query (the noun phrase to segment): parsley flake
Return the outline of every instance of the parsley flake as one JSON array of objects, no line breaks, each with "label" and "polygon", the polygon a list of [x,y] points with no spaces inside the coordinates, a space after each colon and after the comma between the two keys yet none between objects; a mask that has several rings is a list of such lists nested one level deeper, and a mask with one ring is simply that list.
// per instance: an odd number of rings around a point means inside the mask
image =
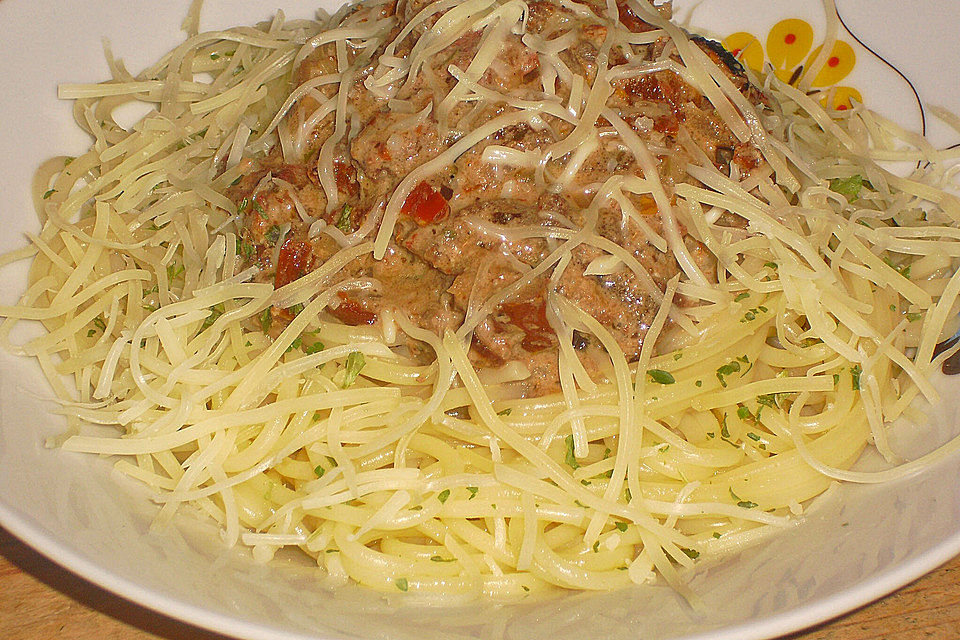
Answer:
[{"label": "parsley flake", "polygon": [[267,307],[260,315],[259,318],[260,326],[263,333],[268,333],[272,325],[272,318],[271,307]]},{"label": "parsley flake", "polygon": [[845,196],[848,202],[852,202],[858,198],[864,182],[861,175],[856,174],[847,178],[837,178],[830,180],[830,189],[835,192]]},{"label": "parsley flake", "polygon": [[721,384],[722,387],[727,388],[727,383],[725,377],[741,370],[741,364],[735,360],[719,367],[716,371],[716,375]]},{"label": "parsley flake", "polygon": [[580,466],[576,459],[574,452],[574,439],[572,434],[565,438],[566,453],[565,456],[565,463],[573,469],[577,469]]},{"label": "parsley flake", "polygon": [[353,385],[362,369],[365,365],[365,359],[362,352],[354,351],[349,354],[346,361],[344,378],[341,387],[345,389]]},{"label": "parsley flake", "polygon": [[352,207],[349,205],[345,205],[342,210],[340,215],[336,223],[336,227],[341,231],[345,233],[349,231],[351,227],[351,215]]},{"label": "parsley flake", "polygon": [[861,389],[861,385],[860,380],[862,372],[862,368],[860,364],[857,364],[850,368],[852,379],[852,389],[858,391]]},{"label": "parsley flake", "polygon": [[663,385],[674,384],[676,381],[673,375],[669,372],[659,369],[651,369],[647,371],[647,375],[655,382]]}]

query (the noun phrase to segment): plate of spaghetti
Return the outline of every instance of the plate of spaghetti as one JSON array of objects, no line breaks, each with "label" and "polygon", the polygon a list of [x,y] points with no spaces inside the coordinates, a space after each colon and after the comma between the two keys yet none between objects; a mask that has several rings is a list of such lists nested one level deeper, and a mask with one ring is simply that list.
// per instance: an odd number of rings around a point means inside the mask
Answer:
[{"label": "plate of spaghetti", "polygon": [[[125,30],[122,3],[96,3],[72,60],[58,47],[65,25],[44,23],[3,47],[36,69],[57,68],[58,97],[71,105],[44,124],[5,134],[15,149],[37,135],[33,156],[7,163],[3,269],[8,273],[0,330],[4,361],[0,522],[54,559],[120,594],[192,622],[243,637],[578,637],[763,638],[820,621],[897,587],[959,551],[956,378],[960,311],[960,207],[956,174],[960,117],[928,102],[919,61],[905,71],[877,53],[876,22],[860,3],[757,3],[720,0],[707,4],[584,0],[381,0],[317,7],[294,3],[268,17],[253,2],[172,3],[158,11],[163,37],[142,23]],[[23,94],[42,111],[56,109],[46,74]],[[34,8],[7,0],[0,11],[26,25]],[[78,82],[95,54],[105,59],[92,82]]]}]

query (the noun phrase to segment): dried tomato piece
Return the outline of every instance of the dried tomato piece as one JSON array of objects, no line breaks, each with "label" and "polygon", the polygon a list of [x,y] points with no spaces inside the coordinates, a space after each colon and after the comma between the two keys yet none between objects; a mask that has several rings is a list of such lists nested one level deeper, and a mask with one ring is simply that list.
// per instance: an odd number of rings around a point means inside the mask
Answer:
[{"label": "dried tomato piece", "polygon": [[377,314],[368,310],[359,302],[342,291],[337,294],[342,299],[336,309],[330,308],[328,310],[331,314],[345,324],[353,326],[364,324],[371,325],[375,323]]},{"label": "dried tomato piece", "polygon": [[640,18],[625,2],[618,2],[617,5],[620,22],[629,30],[633,32],[640,33],[652,30],[654,27]]},{"label": "dried tomato piece", "polygon": [[275,287],[279,288],[296,280],[307,273],[312,259],[312,249],[310,244],[290,237],[284,242],[279,253],[278,262],[275,277]]},{"label": "dried tomato piece", "polygon": [[408,194],[401,207],[401,213],[412,217],[421,225],[431,224],[445,218],[449,210],[449,204],[440,192],[434,189],[426,182],[422,181]]},{"label": "dried tomato piece", "polygon": [[521,329],[526,334],[520,345],[529,352],[536,352],[551,346],[556,342],[555,334],[548,321],[546,314],[546,303],[541,297],[533,300],[514,302],[506,302],[500,305],[500,310],[510,319],[510,323]]},{"label": "dried tomato piece", "polygon": [[351,164],[338,159],[334,161],[333,165],[336,184],[338,191],[345,194],[349,197],[356,196],[359,192],[359,185],[357,181],[357,169]]}]

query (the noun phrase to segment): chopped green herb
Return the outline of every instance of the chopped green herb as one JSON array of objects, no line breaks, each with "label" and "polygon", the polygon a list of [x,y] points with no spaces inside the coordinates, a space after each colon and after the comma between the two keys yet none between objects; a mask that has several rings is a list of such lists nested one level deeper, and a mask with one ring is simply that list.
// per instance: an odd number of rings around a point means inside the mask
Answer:
[{"label": "chopped green herb", "polygon": [[740,405],[737,410],[738,417],[742,420],[747,420],[753,417],[748,407],[744,406],[745,405]]},{"label": "chopped green herb", "polygon": [[263,219],[267,218],[266,211],[262,205],[255,199],[252,202],[253,207]]},{"label": "chopped green herb", "polygon": [[595,541],[593,545],[592,546],[592,550],[594,553],[598,553],[599,551],[599,541]]},{"label": "chopped green herb", "polygon": [[737,504],[738,507],[749,509],[757,507],[758,505],[757,503],[750,501],[739,501]]},{"label": "chopped green herb", "polygon": [[573,434],[566,436],[565,441],[566,450],[565,459],[565,463],[573,469],[576,470],[580,466],[576,459],[574,452],[574,439]]},{"label": "chopped green herb", "polygon": [[248,208],[249,204],[249,199],[245,197],[239,202],[237,209],[237,214],[242,213]]},{"label": "chopped green herb", "polygon": [[185,270],[184,266],[173,263],[166,266],[166,272],[168,281],[171,281],[183,274]]},{"label": "chopped green herb", "polygon": [[214,324],[214,323],[225,311],[223,303],[220,303],[210,308],[210,313],[201,326],[201,331],[205,330]]},{"label": "chopped green herb", "polygon": [[89,329],[87,333],[87,337],[91,337],[96,334],[96,329]]},{"label": "chopped green herb", "polygon": [[529,592],[530,590],[530,588],[529,587],[525,585],[521,585],[521,587],[525,592]]},{"label": "chopped green herb", "polygon": [[92,321],[96,328],[104,332],[106,328],[106,321],[100,316],[96,316]]},{"label": "chopped green herb", "polygon": [[325,550],[325,553],[338,553],[339,551],[339,549],[329,549]]},{"label": "chopped green herb", "polygon": [[625,488],[624,491],[624,497],[626,502],[629,503],[632,501],[632,495],[629,488]]},{"label": "chopped green herb", "polygon": [[756,397],[757,405],[767,406],[775,409],[778,405],[776,396],[773,394],[763,394]]},{"label": "chopped green herb", "polygon": [[760,305],[756,308],[760,311],[764,313],[766,313],[768,312],[768,308],[762,305]]},{"label": "chopped green herb", "polygon": [[717,532],[713,532],[712,535],[715,539],[719,539],[721,538],[721,534]]},{"label": "chopped green herb", "polygon": [[264,333],[268,333],[271,327],[272,323],[272,318],[271,307],[267,307],[259,316],[260,327]]},{"label": "chopped green herb", "polygon": [[252,257],[255,251],[255,247],[250,243],[245,241],[238,237],[236,243],[237,241],[237,254],[248,260]]},{"label": "chopped green herb", "polygon": [[293,340],[286,350],[286,353],[288,353],[295,349],[300,349],[302,346],[302,338],[299,336]]},{"label": "chopped green herb", "polygon": [[748,438],[758,442],[761,440],[761,436],[760,436],[755,433],[751,432],[747,432],[746,434]]},{"label": "chopped green herb", "polygon": [[310,355],[322,351],[325,347],[323,343],[318,341],[310,345],[306,346],[303,350],[306,355]]},{"label": "chopped green herb", "polygon": [[582,508],[587,508],[585,504],[584,504],[578,500],[575,499],[574,501],[576,505]]},{"label": "chopped green herb", "polygon": [[65,167],[70,165],[76,158],[74,157],[69,156],[64,158],[64,165]]},{"label": "chopped green herb", "polygon": [[839,384],[840,379],[840,375],[838,373],[834,373],[833,376],[834,387],[836,388]]},{"label": "chopped green herb", "polygon": [[707,432],[706,434],[708,438],[715,438],[715,432]]},{"label": "chopped green herb", "polygon": [[405,578],[400,578],[395,580],[395,585],[399,590],[404,592],[408,591],[408,580]]},{"label": "chopped green herb", "polygon": [[700,386],[701,388],[703,383],[702,380],[698,380],[696,381],[695,382],[695,386],[699,388]]},{"label": "chopped green herb", "polygon": [[497,412],[498,417],[499,416],[508,416],[512,413],[512,409],[511,408],[507,408],[505,409]]},{"label": "chopped green herb", "polygon": [[265,235],[265,239],[267,243],[271,245],[275,245],[279,240],[281,234],[281,230],[279,226],[273,224],[269,229]]},{"label": "chopped green herb", "polygon": [[674,384],[676,381],[673,375],[666,371],[658,369],[647,370],[647,374],[653,381],[663,385]]},{"label": "chopped green herb", "polygon": [[852,377],[852,386],[853,390],[860,390],[861,388],[860,380],[862,372],[862,368],[860,364],[856,364],[850,369]]},{"label": "chopped green herb", "polygon": [[681,359],[683,355],[681,351],[679,351],[674,355],[673,359],[676,361],[677,361]]},{"label": "chopped green herb", "polygon": [[884,257],[883,262],[896,271],[902,276],[907,279],[911,279],[910,278],[911,265],[902,266],[898,266],[892,262],[892,260],[888,257]]},{"label": "chopped green herb", "polygon": [[445,558],[441,556],[437,555],[433,555],[435,556],[431,556],[430,560],[434,562],[453,562],[456,560],[453,558]]},{"label": "chopped green herb", "polygon": [[349,205],[345,205],[342,210],[340,215],[336,223],[336,227],[341,231],[345,233],[349,231],[351,227],[351,215],[352,207]]},{"label": "chopped green herb", "polygon": [[445,489],[438,494],[437,498],[441,503],[445,503],[449,497],[451,492],[450,489]]},{"label": "chopped green herb", "polygon": [[56,193],[56,189],[51,188],[43,194],[42,199],[47,199],[55,193]]},{"label": "chopped green herb", "polygon": [[720,367],[716,371],[716,375],[721,384],[722,387],[726,388],[727,384],[725,377],[741,370],[741,366],[740,363],[734,360]]},{"label": "chopped green herb", "polygon": [[340,387],[345,389],[353,385],[362,369],[365,365],[365,359],[363,353],[355,350],[348,355],[345,365],[345,372],[343,381]]},{"label": "chopped green herb", "polygon": [[580,480],[581,484],[585,486],[589,486],[592,484],[589,480],[583,479]]},{"label": "chopped green herb", "polygon": [[314,469],[314,473],[316,474],[318,478],[322,478],[325,473],[325,470],[321,465],[317,465]]},{"label": "chopped green herb", "polygon": [[695,559],[699,557],[700,553],[693,549],[685,548],[681,548],[681,551],[691,559]]},{"label": "chopped green herb", "polygon": [[863,185],[863,179],[861,175],[856,174],[847,178],[837,178],[830,180],[829,187],[832,191],[836,192],[846,197],[848,202],[852,202],[858,198]]},{"label": "chopped green herb", "polygon": [[910,322],[915,322],[919,320],[923,317],[921,313],[907,313],[906,315],[906,319]]},{"label": "chopped green herb", "polygon": [[731,436],[727,424],[727,413],[724,413],[721,420],[721,437],[729,439]]},{"label": "chopped green herb", "polygon": [[739,302],[749,297],[751,293],[747,292],[741,292],[741,293],[737,295],[734,299],[735,302]]},{"label": "chopped green herb", "polygon": [[769,261],[765,263],[764,262],[764,266],[773,270],[777,270],[778,268],[778,264],[774,262],[770,261]]},{"label": "chopped green herb", "polygon": [[475,486],[469,486],[465,488],[471,493],[469,494],[471,494],[467,500],[471,500],[476,497],[477,494],[479,490],[479,488]]},{"label": "chopped green herb", "polygon": [[628,527],[627,523],[621,522],[617,522],[616,521],[615,526],[620,532],[626,532]]}]

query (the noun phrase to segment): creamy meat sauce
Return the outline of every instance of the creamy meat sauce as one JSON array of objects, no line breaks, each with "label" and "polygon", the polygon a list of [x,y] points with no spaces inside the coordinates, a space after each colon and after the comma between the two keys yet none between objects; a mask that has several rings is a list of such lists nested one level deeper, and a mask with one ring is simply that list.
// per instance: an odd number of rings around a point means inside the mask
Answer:
[{"label": "creamy meat sauce", "polygon": [[[532,232],[594,225],[597,234],[628,251],[650,275],[646,280],[623,268],[596,275],[584,275],[587,266],[607,252],[582,243],[552,285],[550,269],[476,326],[470,355],[477,367],[494,367],[518,360],[531,370],[520,391],[532,397],[558,389],[558,343],[546,302],[551,288],[595,317],[615,339],[629,360],[637,358],[667,282],[681,271],[675,256],[652,241],[663,229],[659,210],[651,195],[627,195],[646,229],[609,200],[588,221],[585,210],[605,181],[614,175],[643,177],[643,169],[609,122],[599,117],[600,140],[560,190],[555,180],[538,180],[538,167],[491,161],[488,147],[539,153],[571,133],[574,123],[548,115],[536,126],[519,124],[500,129],[415,186],[404,201],[385,256],[379,261],[369,254],[352,262],[325,286],[352,279],[358,285],[341,292],[329,313],[348,325],[377,325],[386,309],[406,315],[414,324],[438,334],[457,326],[493,293],[518,280],[551,253],[558,241]],[[300,149],[245,160],[247,172],[228,194],[242,215],[241,253],[279,288],[313,271],[359,234],[373,239],[389,195],[411,171],[436,157],[469,132],[517,108],[502,101],[458,101],[444,118],[438,117],[444,99],[458,81],[447,69],[466,69],[481,45],[480,31],[470,31],[435,54],[389,100],[369,90],[366,81],[377,69],[372,61],[356,74],[348,94],[349,130],[331,148],[336,185],[323,185],[318,170],[322,149],[336,129],[335,114],[318,111],[319,102],[334,95],[333,85],[322,85],[323,76],[338,71],[335,45],[318,46],[297,68],[294,88],[312,80],[317,84],[286,116],[291,130],[307,131]],[[722,170],[747,173],[763,162],[757,148],[734,137],[707,99],[672,70],[662,70],[616,80],[607,103],[655,155],[659,177],[668,194],[677,182],[695,182],[683,170],[687,162],[706,159]],[[609,23],[603,2],[529,1],[525,34],[547,40],[572,39],[557,55],[572,74],[594,81]],[[566,105],[571,89],[513,32],[477,84],[520,100],[547,100],[546,85]],[[356,5],[352,19],[358,22],[391,17],[396,21],[387,43],[427,4],[420,0],[369,7]],[[715,42],[694,39],[752,103],[761,105],[765,97],[745,79],[741,66]],[[629,57],[616,45],[606,55],[609,68],[642,60],[680,59],[665,37],[648,44],[633,45]],[[708,280],[716,281],[715,266],[707,251],[681,228],[685,245]],[[625,4],[618,5],[620,23],[634,33],[653,29]],[[396,50],[396,57],[407,57],[420,35],[437,21],[437,14],[412,30]],[[574,153],[545,161],[542,175],[560,177]],[[572,340],[590,371],[591,336],[575,331]],[[410,351],[428,359],[433,352],[410,340]],[[363,54],[375,61],[379,55],[346,48],[351,63]],[[288,321],[295,311],[273,309],[274,317]]]}]

